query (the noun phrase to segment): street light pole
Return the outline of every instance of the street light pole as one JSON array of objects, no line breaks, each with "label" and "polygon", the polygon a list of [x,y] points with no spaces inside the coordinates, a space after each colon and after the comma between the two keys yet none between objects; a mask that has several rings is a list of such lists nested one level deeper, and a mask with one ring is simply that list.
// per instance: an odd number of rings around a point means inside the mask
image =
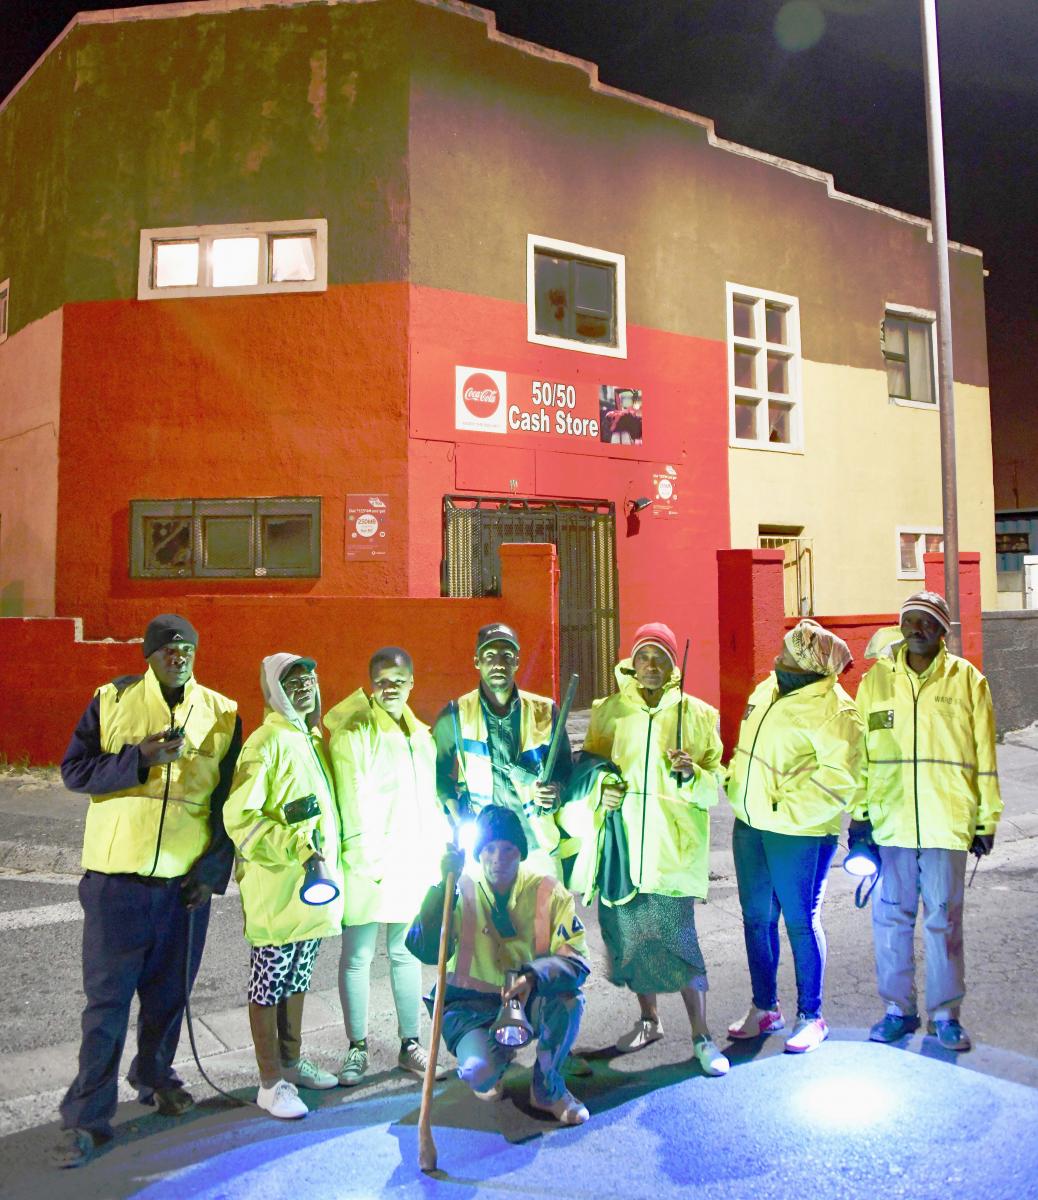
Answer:
[{"label": "street light pole", "polygon": [[936,0],[919,0],[923,37],[932,234],[938,289],[937,324],[940,438],[941,452],[945,598],[949,606],[951,626],[946,642],[951,653],[962,654],[959,583],[959,549],[956,470],[954,389],[951,307],[944,163],[937,28]]}]

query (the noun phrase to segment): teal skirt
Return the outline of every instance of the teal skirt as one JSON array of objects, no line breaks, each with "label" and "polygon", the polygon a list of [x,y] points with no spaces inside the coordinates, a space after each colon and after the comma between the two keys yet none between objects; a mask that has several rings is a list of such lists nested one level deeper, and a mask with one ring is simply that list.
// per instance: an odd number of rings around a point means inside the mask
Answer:
[{"label": "teal skirt", "polygon": [[688,987],[703,991],[707,990],[706,970],[696,931],[693,897],[671,897],[646,893],[636,895],[626,903],[614,907],[599,901],[598,914],[600,928],[607,953],[607,976],[612,984],[640,993],[663,993],[676,992]]}]

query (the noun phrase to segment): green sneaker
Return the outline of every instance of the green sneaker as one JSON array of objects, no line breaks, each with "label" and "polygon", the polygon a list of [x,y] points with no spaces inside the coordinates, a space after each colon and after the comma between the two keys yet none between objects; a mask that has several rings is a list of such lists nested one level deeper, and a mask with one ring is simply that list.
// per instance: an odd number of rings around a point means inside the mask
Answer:
[{"label": "green sneaker", "polygon": [[355,1086],[360,1083],[369,1068],[369,1056],[367,1051],[357,1046],[350,1046],[338,1075],[338,1083],[345,1087]]}]

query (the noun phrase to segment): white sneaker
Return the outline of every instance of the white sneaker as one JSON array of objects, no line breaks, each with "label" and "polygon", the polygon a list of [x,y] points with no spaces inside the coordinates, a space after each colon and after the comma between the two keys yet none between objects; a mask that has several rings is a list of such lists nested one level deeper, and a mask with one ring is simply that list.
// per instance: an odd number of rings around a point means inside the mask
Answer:
[{"label": "white sneaker", "polygon": [[304,1057],[299,1060],[295,1067],[282,1067],[283,1080],[296,1086],[317,1090],[326,1090],[336,1087],[339,1081],[336,1075],[323,1070],[310,1060]]},{"label": "white sneaker", "polygon": [[814,1019],[799,1017],[790,1036],[785,1042],[785,1052],[792,1053],[803,1053],[812,1051],[818,1048],[829,1036],[829,1028],[824,1018],[820,1017]]},{"label": "white sneaker", "polygon": [[256,1104],[278,1119],[297,1119],[306,1116],[309,1110],[306,1105],[299,1097],[294,1086],[286,1080],[279,1080],[272,1088],[260,1086],[257,1091]]},{"label": "white sneaker", "polygon": [[660,1020],[639,1019],[630,1031],[617,1040],[616,1047],[622,1053],[630,1053],[641,1049],[664,1036]]},{"label": "white sneaker", "polygon": [[718,1077],[726,1075],[730,1069],[729,1061],[709,1036],[702,1035],[693,1039],[693,1046],[694,1054],[701,1068],[707,1076]]},{"label": "white sneaker", "polygon": [[475,1089],[471,1089],[473,1095],[478,1099],[485,1102],[496,1102],[501,1100],[504,1095],[504,1091],[503,1082],[500,1080],[490,1088],[484,1091],[479,1091]]},{"label": "white sneaker", "polygon": [[529,1099],[531,1107],[539,1111],[547,1112],[555,1117],[560,1123],[568,1125],[579,1125],[588,1121],[590,1115],[586,1106],[571,1094],[568,1090],[564,1091],[558,1100],[550,1103],[539,1102],[531,1088]]}]

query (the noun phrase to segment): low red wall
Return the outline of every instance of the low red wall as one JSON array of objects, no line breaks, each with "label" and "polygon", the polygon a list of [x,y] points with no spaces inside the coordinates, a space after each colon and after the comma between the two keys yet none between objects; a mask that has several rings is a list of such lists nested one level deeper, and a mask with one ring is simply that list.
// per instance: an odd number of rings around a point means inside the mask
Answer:
[{"label": "low red wall", "polygon": [[[263,717],[258,668],[262,657],[284,649],[316,658],[325,709],[367,681],[367,664],[373,650],[390,643],[406,648],[415,660],[416,684],[411,703],[421,718],[431,721],[448,699],[472,688],[477,680],[473,660],[475,633],[481,625],[500,619],[516,628],[522,644],[519,686],[557,697],[559,664],[558,593],[559,569],[554,545],[502,545],[502,597],[468,600],[460,599],[272,597],[185,597],[177,609],[199,629],[198,680],[238,701],[247,734]],[[79,622],[70,618],[28,620],[0,619],[0,751],[13,761],[25,757],[33,764],[60,762],[75,724],[97,686],[116,676],[140,672],[144,666],[140,643],[82,641]]]}]

